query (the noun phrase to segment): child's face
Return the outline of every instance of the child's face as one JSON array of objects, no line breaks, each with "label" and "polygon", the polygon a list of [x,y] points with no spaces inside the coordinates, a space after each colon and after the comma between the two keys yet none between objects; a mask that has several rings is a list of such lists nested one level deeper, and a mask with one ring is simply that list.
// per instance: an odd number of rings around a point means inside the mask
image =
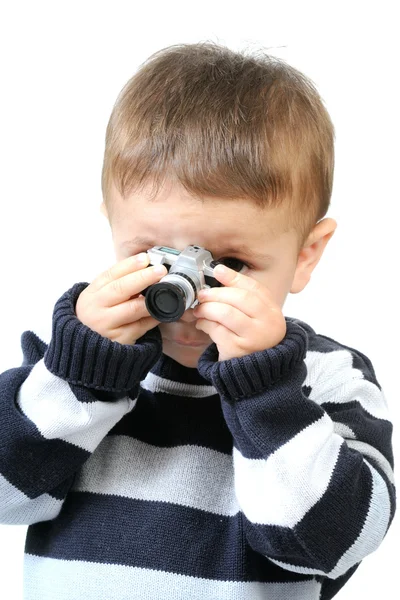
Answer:
[{"label": "child's face", "polygon": [[[240,261],[235,268],[245,275],[259,281],[269,289],[276,302],[282,307],[292,285],[297,263],[297,237],[295,231],[285,232],[282,210],[260,209],[248,201],[210,199],[203,203],[190,197],[183,188],[171,185],[167,188],[162,189],[154,201],[150,202],[142,191],[123,200],[114,187],[112,199],[113,211],[111,227],[117,261],[159,245],[171,247],[181,251],[189,244],[200,245],[210,251],[214,260],[232,257]],[[163,352],[184,366],[195,368],[201,354],[212,341],[208,335],[195,328],[196,319],[192,309],[188,309],[177,322],[160,323],[159,327],[163,341]],[[201,346],[195,347],[178,345],[176,339],[202,342]],[[148,239],[143,243],[131,241],[138,236]],[[241,245],[248,248],[249,255],[244,254],[240,249]],[[265,257],[256,257],[257,253]]]}]

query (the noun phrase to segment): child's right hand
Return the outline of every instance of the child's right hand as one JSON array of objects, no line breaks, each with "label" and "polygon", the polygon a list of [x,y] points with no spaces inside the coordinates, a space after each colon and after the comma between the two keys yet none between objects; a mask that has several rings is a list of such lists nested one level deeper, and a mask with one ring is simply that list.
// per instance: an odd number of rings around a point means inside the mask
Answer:
[{"label": "child's right hand", "polygon": [[[162,273],[157,273],[154,266],[148,267],[149,257],[147,253],[142,253],[125,259],[117,263],[93,280],[91,284],[82,291],[77,300],[75,310],[77,318],[84,324],[101,335],[121,344],[133,344],[148,331],[158,325],[159,321],[151,317],[145,305],[145,296],[139,297],[140,292],[158,281],[168,273],[164,265]],[[144,254],[144,263],[139,260]]]}]

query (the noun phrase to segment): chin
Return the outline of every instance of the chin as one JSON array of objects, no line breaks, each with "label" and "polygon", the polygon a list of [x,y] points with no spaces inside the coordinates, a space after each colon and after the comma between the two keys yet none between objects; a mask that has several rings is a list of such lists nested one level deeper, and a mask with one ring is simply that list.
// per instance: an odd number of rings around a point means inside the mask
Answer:
[{"label": "chin", "polygon": [[197,347],[190,347],[180,346],[168,340],[163,339],[163,353],[171,358],[183,366],[190,368],[196,368],[198,363],[199,358],[206,348],[207,344],[203,346]]}]

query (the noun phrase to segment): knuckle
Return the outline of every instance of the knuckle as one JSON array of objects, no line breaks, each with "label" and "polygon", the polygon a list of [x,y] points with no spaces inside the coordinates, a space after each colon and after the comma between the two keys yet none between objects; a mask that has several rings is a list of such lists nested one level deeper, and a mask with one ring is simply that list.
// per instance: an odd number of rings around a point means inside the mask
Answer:
[{"label": "knuckle", "polygon": [[112,291],[118,293],[116,294],[120,294],[124,291],[123,290],[124,287],[121,279],[111,280],[111,287]]},{"label": "knuckle", "polygon": [[141,272],[142,277],[142,281],[146,281],[149,279],[153,279],[157,276],[158,277],[161,275],[157,273],[156,274],[155,268],[153,265],[152,267],[145,269]]},{"label": "knuckle", "polygon": [[254,291],[249,290],[245,290],[243,293],[243,301],[247,303],[249,303],[253,301],[254,297]]},{"label": "knuckle", "polygon": [[110,267],[104,273],[104,277],[107,282],[111,282],[114,280],[113,269],[114,268]]},{"label": "knuckle", "polygon": [[131,299],[129,301],[129,309],[130,311],[135,317],[140,318],[142,311],[143,313],[144,302],[144,298],[138,297],[137,298]]},{"label": "knuckle", "polygon": [[149,276],[152,272],[152,268],[145,268],[139,272],[139,276],[141,279],[141,281],[145,281]]},{"label": "knuckle", "polygon": [[131,299],[128,301],[128,305],[129,311],[133,316],[137,316],[138,312],[139,309],[137,300],[133,299]]},{"label": "knuckle", "polygon": [[223,317],[227,318],[228,319],[233,319],[235,316],[234,310],[232,306],[228,305],[224,307],[223,312]]}]

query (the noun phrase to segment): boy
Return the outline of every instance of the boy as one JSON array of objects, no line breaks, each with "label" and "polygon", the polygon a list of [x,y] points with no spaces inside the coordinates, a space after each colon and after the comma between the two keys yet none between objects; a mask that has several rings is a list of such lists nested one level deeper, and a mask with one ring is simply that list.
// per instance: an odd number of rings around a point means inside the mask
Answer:
[{"label": "boy", "polygon": [[[282,314],[286,294],[302,292],[337,225],[326,216],[332,191],[334,128],[313,83],[282,61],[268,56],[249,57],[211,43],[172,46],[155,54],[123,88],[108,123],[102,181],[104,202],[101,207],[110,225],[118,263],[91,282],[75,283],[55,304],[51,340],[44,341],[28,330],[22,334],[23,365],[0,375],[0,396],[2,403],[0,473],[0,518],[3,523],[29,524],[25,550],[25,599],[220,599],[327,600],[335,596],[363,559],[380,545],[395,514],[391,425],[385,400],[368,357],[316,332],[306,323]],[[160,322],[149,315],[142,292],[168,273],[150,266],[147,251],[158,244],[182,251],[192,243],[208,249],[219,264],[213,275],[222,285],[197,296],[198,305],[185,311],[178,321]]]}]

